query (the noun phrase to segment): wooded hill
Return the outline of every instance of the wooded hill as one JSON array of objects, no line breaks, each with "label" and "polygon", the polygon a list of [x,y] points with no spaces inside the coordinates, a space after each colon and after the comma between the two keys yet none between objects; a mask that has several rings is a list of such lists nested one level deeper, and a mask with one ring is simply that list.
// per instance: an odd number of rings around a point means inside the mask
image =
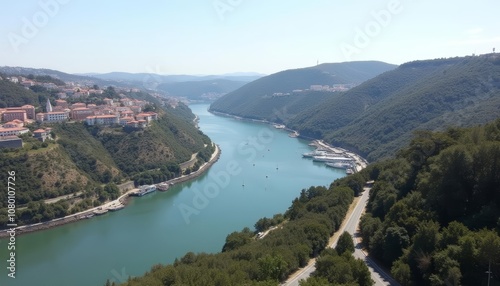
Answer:
[{"label": "wooded hill", "polygon": [[492,274],[491,286],[500,284],[500,120],[482,126],[464,129],[451,128],[443,132],[418,132],[409,146],[399,152],[397,158],[373,164],[358,174],[376,180],[370,194],[367,212],[362,218],[360,226],[364,244],[372,255],[388,267],[394,277],[403,285],[487,285],[487,272],[490,263]]},{"label": "wooded hill", "polygon": [[[308,106],[312,104],[320,102],[325,96],[320,98],[312,97],[318,93],[309,94],[295,93],[288,96],[280,97],[273,97],[273,93],[292,93],[293,90],[302,90],[309,89],[311,85],[358,84],[376,76],[384,72],[395,68],[396,66],[381,62],[370,61],[368,62],[356,62],[334,63],[323,64],[312,67],[282,71],[259,79],[249,83],[234,91],[222,97],[212,104],[210,110],[251,118],[255,118],[273,120],[271,119],[281,116],[275,114],[277,111],[283,113],[284,109],[288,108],[298,102],[303,105]],[[332,93],[326,95],[332,95]]]},{"label": "wooded hill", "polygon": [[304,111],[289,122],[291,127],[298,129],[303,135],[326,139],[328,142],[354,150],[371,160],[389,157],[396,151],[409,142],[412,132],[417,129],[435,130],[453,126],[469,126],[488,122],[500,116],[500,56],[492,54],[483,56],[410,62],[368,81],[344,94],[340,94]]},{"label": "wooded hill", "polygon": [[[458,126],[469,126],[488,122],[498,117],[500,113],[500,56],[496,54],[410,62],[370,79],[346,92],[326,93],[319,92],[279,97],[260,98],[247,94],[247,100],[239,99],[231,93],[212,104],[211,110],[252,118],[265,119],[278,123],[282,123],[308,137],[324,139],[330,143],[352,150],[372,161],[391,156],[411,140],[412,132],[417,129],[438,130],[451,125]],[[241,88],[242,90],[260,81],[256,81]]]},{"label": "wooded hill", "polygon": [[35,92],[23,88],[17,84],[11,82],[4,78],[6,76],[1,74],[0,75],[4,80],[0,80],[0,108],[25,105],[27,104],[37,106],[39,105],[38,96]]}]

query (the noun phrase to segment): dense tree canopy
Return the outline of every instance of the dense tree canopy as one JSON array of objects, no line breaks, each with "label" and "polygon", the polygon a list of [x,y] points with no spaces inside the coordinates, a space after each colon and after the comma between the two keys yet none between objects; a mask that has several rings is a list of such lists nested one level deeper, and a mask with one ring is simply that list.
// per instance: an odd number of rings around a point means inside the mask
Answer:
[{"label": "dense tree canopy", "polygon": [[491,262],[493,283],[499,283],[500,261],[500,119],[483,126],[461,129],[453,128],[440,133],[419,132],[407,149],[401,151],[398,158],[372,165],[362,172],[370,175],[376,182],[372,189],[367,214],[363,216],[360,227],[364,242],[370,253],[391,268],[391,273],[403,285],[485,285],[488,276],[484,274]]}]

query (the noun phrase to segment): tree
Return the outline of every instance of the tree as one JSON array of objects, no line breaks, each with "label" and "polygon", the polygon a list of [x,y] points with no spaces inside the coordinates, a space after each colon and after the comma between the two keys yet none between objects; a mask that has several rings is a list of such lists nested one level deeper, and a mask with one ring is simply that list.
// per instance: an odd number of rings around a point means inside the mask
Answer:
[{"label": "tree", "polygon": [[363,240],[363,244],[367,247],[369,248],[371,238],[377,230],[381,228],[382,224],[380,219],[379,218],[375,218],[370,214],[372,213],[365,213],[361,218],[360,225],[360,229]]},{"label": "tree", "polygon": [[271,255],[267,254],[267,255],[259,259],[259,267],[261,276],[261,280],[272,280],[279,281],[285,278],[287,264],[281,255]]},{"label": "tree", "polygon": [[385,262],[389,265],[403,254],[403,250],[410,245],[410,239],[407,232],[405,228],[399,227],[389,227],[385,232],[384,243],[383,248],[384,252],[383,257]]},{"label": "tree", "polygon": [[248,232],[234,232],[230,234],[226,237],[226,241],[223,247],[222,252],[231,251],[229,250],[234,250],[242,246],[251,242],[253,234],[251,233],[249,229],[248,228]]},{"label": "tree", "polygon": [[300,280],[299,282],[299,286],[320,286],[329,285],[329,280],[324,277],[310,277],[306,280]]},{"label": "tree", "polygon": [[254,226],[257,232],[261,232],[267,230],[271,225],[271,220],[266,217],[259,219],[255,224]]},{"label": "tree", "polygon": [[443,248],[449,245],[458,245],[461,238],[466,235],[470,232],[468,228],[460,222],[454,221],[442,230],[441,237],[441,245]]},{"label": "tree", "polygon": [[338,254],[340,255],[347,251],[350,253],[354,252],[355,249],[352,237],[351,236],[348,232],[344,231],[340,237],[339,236],[338,242],[336,248],[335,248]]},{"label": "tree", "polygon": [[411,280],[411,273],[410,266],[402,260],[400,259],[396,261],[395,261],[391,269],[391,274],[393,275],[394,279],[398,281],[402,286],[407,286],[412,285]]},{"label": "tree", "polygon": [[500,262],[500,238],[495,232],[486,230],[482,230],[480,233],[481,240],[479,244],[479,258],[481,263],[486,266],[490,263],[495,264]]}]

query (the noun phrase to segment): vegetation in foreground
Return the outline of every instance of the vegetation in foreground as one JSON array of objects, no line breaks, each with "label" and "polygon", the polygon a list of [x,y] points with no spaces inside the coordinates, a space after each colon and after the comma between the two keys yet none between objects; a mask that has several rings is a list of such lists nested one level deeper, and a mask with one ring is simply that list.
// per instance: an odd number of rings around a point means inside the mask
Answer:
[{"label": "vegetation in foreground", "polygon": [[371,165],[362,173],[377,181],[371,191],[367,214],[362,218],[361,227],[363,241],[371,255],[390,268],[393,276],[403,285],[486,285],[488,276],[485,272],[491,267],[492,275],[491,285],[500,285],[500,118],[494,122],[483,126],[465,129],[451,128],[444,132],[418,132],[408,148],[401,151],[395,159]]},{"label": "vegetation in foreground", "polygon": [[[122,285],[130,286],[139,285],[239,285],[277,285],[297,269],[306,265],[310,258],[320,256],[317,278],[333,284],[372,285],[368,269],[364,263],[353,258],[348,244],[339,243],[340,247],[336,250],[324,250],[330,237],[339,227],[354,197],[354,192],[347,184],[353,184],[353,179],[342,179],[328,187],[311,187],[307,190],[302,190],[300,196],[294,200],[284,215],[275,215],[272,219],[262,218],[254,225],[259,232],[272,225],[278,226],[261,239],[256,238],[256,233],[247,228],[239,232],[234,232],[228,235],[221,253],[214,254],[198,253],[200,254],[189,253],[169,265],[156,265],[142,277],[132,278]],[[341,273],[334,273],[328,269],[332,262],[344,266]],[[357,188],[363,187],[363,178],[359,177]]]}]

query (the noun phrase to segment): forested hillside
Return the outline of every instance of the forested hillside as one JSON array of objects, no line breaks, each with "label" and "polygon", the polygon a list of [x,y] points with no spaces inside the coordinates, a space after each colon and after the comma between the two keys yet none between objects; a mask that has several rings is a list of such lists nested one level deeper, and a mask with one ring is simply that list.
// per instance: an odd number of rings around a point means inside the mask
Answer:
[{"label": "forested hillside", "polygon": [[[295,199],[284,215],[278,214],[271,218],[262,218],[255,225],[255,232],[247,228],[239,232],[234,232],[228,235],[221,253],[213,254],[200,253],[196,254],[190,252],[178,259],[172,264],[153,266],[150,272],[146,273],[143,277],[133,278],[123,285],[131,286],[140,285],[190,285],[195,286],[202,285],[211,286],[254,285],[278,285],[280,281],[284,281],[291,273],[301,267],[305,266],[310,258],[320,256],[320,268],[318,272],[321,280],[333,284],[358,285],[371,285],[370,274],[365,264],[361,261],[353,258],[349,244],[345,247],[339,247],[335,250],[323,250],[327,245],[329,237],[338,229],[352,201],[355,192],[349,187],[354,181],[350,178],[337,180],[330,188],[318,187],[312,187],[307,190],[302,190],[300,197]],[[342,271],[328,271],[329,275],[321,270],[334,260]],[[262,239],[257,238],[256,233],[272,226],[278,226]],[[359,182],[354,184],[356,189],[360,188]],[[347,245],[342,242],[338,245]]]},{"label": "forested hillside", "polygon": [[450,125],[469,126],[487,122],[497,118],[500,113],[500,57],[494,54],[484,56],[420,61],[407,63],[392,71],[383,74],[343,94],[333,97],[318,105],[310,108],[289,121],[291,128],[298,129],[303,135],[325,139],[331,143],[357,151],[371,160],[389,157],[400,148],[409,142],[413,130],[419,129],[438,130]]},{"label": "forested hillside", "polygon": [[[0,108],[15,106],[20,106],[28,104],[34,106],[38,105],[38,96],[33,91],[25,89],[19,85],[11,82],[5,79],[0,80]],[[3,79],[4,76],[0,75]]]},{"label": "forested hillside", "polygon": [[361,230],[364,244],[371,254],[391,269],[392,275],[403,285],[486,285],[488,276],[485,274],[490,264],[493,275],[491,285],[500,285],[500,119],[486,125],[465,129],[451,128],[443,132],[418,132],[409,146],[401,151],[395,159],[370,165],[362,174],[373,179],[375,183],[371,191],[368,209],[361,222]]},{"label": "forested hillside", "polygon": [[[305,106],[310,106],[320,102],[327,96],[332,96],[333,93],[329,92],[320,97],[314,96],[316,93],[295,94],[291,91],[309,89],[311,85],[357,84],[374,77],[384,72],[395,68],[395,66],[381,62],[347,62],[345,63],[322,64],[313,67],[282,71],[259,79],[247,84],[236,90],[222,97],[212,104],[210,108],[213,111],[221,112],[249,118],[255,118],[271,120],[276,117],[284,120],[275,112],[278,111],[282,113],[299,101]],[[277,99],[272,96],[276,93],[292,93],[291,95],[281,97]]]}]

